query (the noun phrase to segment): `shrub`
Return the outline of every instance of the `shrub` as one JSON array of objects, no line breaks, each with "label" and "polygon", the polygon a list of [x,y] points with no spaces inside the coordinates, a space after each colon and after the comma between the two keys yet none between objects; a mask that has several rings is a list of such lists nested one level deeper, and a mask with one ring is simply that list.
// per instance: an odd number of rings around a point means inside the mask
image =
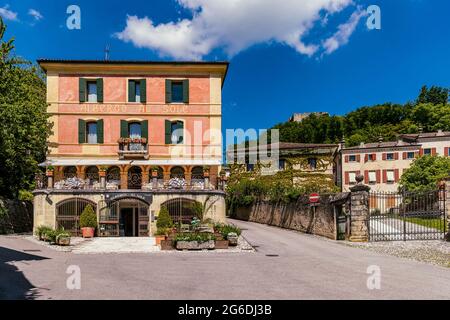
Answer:
[{"label": "shrub", "polygon": [[169,228],[163,228],[159,227],[156,232],[155,235],[167,235],[169,230]]},{"label": "shrub", "polygon": [[216,238],[213,234],[209,233],[178,233],[175,238],[175,242],[182,241],[197,241],[201,243],[206,241],[215,240]]},{"label": "shrub", "polygon": [[83,211],[80,217],[80,227],[83,228],[87,227],[96,228],[97,226],[97,217],[91,205],[87,205]]},{"label": "shrub", "polygon": [[33,201],[33,195],[30,191],[24,190],[19,190],[19,194],[18,196],[19,200],[24,201]]},{"label": "shrub", "polygon": [[156,224],[156,225],[158,229],[163,228],[169,228],[173,227],[173,222],[168,211],[167,207],[163,206],[162,206],[157,219]]},{"label": "shrub", "polygon": [[41,225],[36,228],[35,234],[40,238],[42,238],[47,232],[52,230],[52,228],[44,225]]},{"label": "shrub", "polygon": [[233,232],[237,234],[238,236],[242,233],[241,229],[234,225],[228,224],[216,224],[215,226],[215,230],[222,234],[222,235],[226,240],[228,235],[228,234]]}]

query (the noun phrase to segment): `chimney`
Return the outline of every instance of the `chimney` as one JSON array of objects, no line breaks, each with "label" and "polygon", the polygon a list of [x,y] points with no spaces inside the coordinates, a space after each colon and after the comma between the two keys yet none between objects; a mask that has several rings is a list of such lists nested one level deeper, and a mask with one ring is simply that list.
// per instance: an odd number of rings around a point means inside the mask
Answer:
[{"label": "chimney", "polygon": [[444,135],[442,130],[440,128],[437,132],[437,136],[443,136]]},{"label": "chimney", "polygon": [[360,145],[361,148],[364,148],[365,144],[364,142],[361,142]]}]

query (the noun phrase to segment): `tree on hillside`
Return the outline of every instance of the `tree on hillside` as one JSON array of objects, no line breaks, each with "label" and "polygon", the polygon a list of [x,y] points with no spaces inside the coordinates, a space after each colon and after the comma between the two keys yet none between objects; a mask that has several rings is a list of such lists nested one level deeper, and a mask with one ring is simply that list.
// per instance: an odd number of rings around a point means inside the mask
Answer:
[{"label": "tree on hillside", "polygon": [[444,178],[448,177],[450,174],[450,158],[446,157],[434,156],[426,155],[428,156],[423,156],[413,161],[412,165],[404,172],[399,183],[401,188],[407,191],[421,191],[432,190],[436,188],[438,183]]},{"label": "tree on hillside", "polygon": [[419,95],[416,101],[417,104],[426,104],[441,105],[445,105],[448,103],[449,93],[449,89],[436,86],[432,86],[429,90],[427,86],[423,86]]},{"label": "tree on hillside", "polygon": [[46,88],[42,72],[30,63],[19,58],[13,54],[14,46],[14,39],[4,40],[6,28],[0,16],[0,120],[0,194],[4,196],[14,198],[18,196],[20,190],[32,190],[34,182],[34,176],[38,169],[37,164],[44,160],[47,148],[46,142],[50,132],[50,127],[47,121],[46,108]]}]

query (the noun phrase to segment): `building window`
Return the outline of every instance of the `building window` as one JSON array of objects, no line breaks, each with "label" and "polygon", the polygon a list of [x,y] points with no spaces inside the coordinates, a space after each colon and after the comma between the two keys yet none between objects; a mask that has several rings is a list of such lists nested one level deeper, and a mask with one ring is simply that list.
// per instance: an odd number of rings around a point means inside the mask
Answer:
[{"label": "building window", "polygon": [[97,82],[95,81],[87,81],[87,101],[90,102],[97,102]]},{"label": "building window", "polygon": [[171,80],[167,79],[166,82],[166,103],[189,103],[189,80]]},{"label": "building window", "polygon": [[375,184],[377,182],[376,171],[370,171],[368,174],[369,182],[368,180],[369,184]]},{"label": "building window", "polygon": [[352,184],[356,184],[356,172],[349,172],[349,183]]},{"label": "building window", "polygon": [[375,155],[373,154],[369,154],[368,157],[368,161],[375,161]]},{"label": "building window", "polygon": [[415,157],[415,153],[413,152],[407,152],[407,159],[414,159]]},{"label": "building window", "polygon": [[426,155],[431,155],[432,153],[432,149],[430,148],[425,148],[427,149],[423,149],[423,154]]},{"label": "building window", "polygon": [[395,156],[394,158],[394,153],[387,153],[386,156],[386,160],[394,160]]},{"label": "building window", "polygon": [[97,128],[97,122],[88,122],[86,125],[87,141],[85,141],[89,144],[96,144],[98,143]]},{"label": "building window", "polygon": [[166,129],[165,135],[166,133],[165,139],[166,144],[179,144],[183,143],[184,129],[184,125],[182,121],[172,121],[166,120],[166,126],[165,131]]},{"label": "building window", "polygon": [[135,122],[131,122],[133,123],[129,123],[129,137],[132,139],[140,139],[142,135],[142,130],[141,123]]},{"label": "building window", "polygon": [[315,158],[309,158],[308,161],[308,165],[311,170],[315,170],[317,166],[317,159]]},{"label": "building window", "polygon": [[146,101],[146,81],[147,80],[144,79],[140,80],[129,80],[128,83],[128,101],[130,102],[145,103]]},{"label": "building window", "polygon": [[356,155],[349,155],[349,162],[356,162],[357,160],[357,159]]},{"label": "building window", "polygon": [[178,103],[182,103],[183,101],[183,83],[181,82],[172,81],[171,85],[172,93],[172,102]]},{"label": "building window", "polygon": [[386,179],[387,183],[394,183],[395,181],[395,177],[394,170],[387,170],[386,173]]},{"label": "building window", "polygon": [[286,160],[284,159],[279,159],[278,168],[280,170],[284,170],[286,165]]}]

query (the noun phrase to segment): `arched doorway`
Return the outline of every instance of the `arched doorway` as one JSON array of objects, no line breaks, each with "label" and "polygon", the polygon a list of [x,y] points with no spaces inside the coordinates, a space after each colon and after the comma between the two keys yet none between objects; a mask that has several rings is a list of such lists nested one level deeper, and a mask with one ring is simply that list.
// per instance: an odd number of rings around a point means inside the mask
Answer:
[{"label": "arched doorway", "polygon": [[190,224],[193,218],[199,216],[196,212],[196,208],[202,204],[199,202],[191,199],[183,198],[177,198],[166,201],[160,206],[165,206],[168,210],[170,215],[174,223],[178,223],[180,222],[184,224]]},{"label": "arched doorway", "polygon": [[191,187],[194,189],[204,189],[205,184],[204,183],[204,176],[203,171],[204,173],[203,167],[199,166],[195,166],[197,167],[193,167],[191,171]]},{"label": "arched doorway", "polygon": [[141,199],[130,197],[122,197],[122,198],[109,201],[107,200],[101,202],[99,213],[100,218],[99,225],[99,236],[113,236],[130,237],[149,236],[149,216],[148,212],[149,208],[149,203]]},{"label": "arched doorway", "polygon": [[87,199],[81,198],[70,198],[62,201],[56,204],[56,228],[63,228],[74,236],[79,236],[80,232],[79,219],[81,214],[87,205],[91,205],[95,213],[98,206],[92,201]]},{"label": "arched doorway", "polygon": [[170,178],[175,178],[184,179],[185,177],[185,171],[182,167],[178,166],[171,168],[170,173]]},{"label": "arched doorway", "polygon": [[134,166],[130,168],[128,172],[128,189],[141,189],[142,185],[142,171],[140,167]]}]

